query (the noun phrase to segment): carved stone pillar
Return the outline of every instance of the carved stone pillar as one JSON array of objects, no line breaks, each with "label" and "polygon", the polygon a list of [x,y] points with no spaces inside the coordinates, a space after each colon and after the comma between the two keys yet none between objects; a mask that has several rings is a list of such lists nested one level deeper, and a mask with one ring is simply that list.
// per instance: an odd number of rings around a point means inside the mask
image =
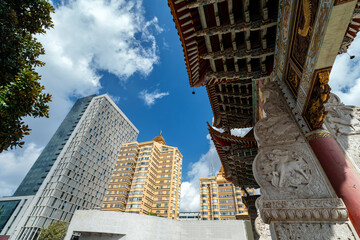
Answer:
[{"label": "carved stone pillar", "polygon": [[345,105],[340,101],[339,97],[332,93],[331,92],[329,100],[325,105],[325,109],[327,112],[327,116],[325,119],[325,124],[328,130],[335,139],[346,154],[359,173],[360,173],[360,107],[354,106]]},{"label": "carved stone pillar", "polygon": [[256,230],[255,225],[255,221],[258,215],[257,210],[255,204],[256,199],[261,195],[253,195],[251,196],[247,196],[242,198],[244,203],[248,210],[248,213],[250,220],[252,228],[254,240],[259,240],[259,235]]},{"label": "carved stone pillar", "polygon": [[325,108],[328,114],[325,120],[325,125],[329,131],[322,130],[312,132],[308,134],[308,140],[331,183],[338,197],[342,198],[349,212],[349,217],[359,235],[360,233],[360,178],[359,174],[360,162],[360,107],[352,106],[347,106],[341,103],[340,99],[335,94],[331,94],[329,101],[325,104]]},{"label": "carved stone pillar", "polygon": [[257,204],[262,220],[270,225],[272,239],[359,239],[348,218],[348,213],[342,200],[337,197],[323,172],[319,163],[288,108],[283,96],[276,83],[268,82],[261,91],[264,99],[263,109],[266,115],[255,126],[255,136],[260,150],[253,164],[253,170],[254,176],[260,187],[262,195],[258,200]]}]

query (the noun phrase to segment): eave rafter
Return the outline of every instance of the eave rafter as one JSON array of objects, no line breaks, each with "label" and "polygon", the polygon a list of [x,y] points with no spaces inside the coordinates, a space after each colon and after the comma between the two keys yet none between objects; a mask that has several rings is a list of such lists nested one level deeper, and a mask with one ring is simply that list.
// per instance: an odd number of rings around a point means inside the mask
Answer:
[{"label": "eave rafter", "polygon": [[186,6],[190,9],[193,8],[195,8],[201,6],[210,4],[219,3],[226,1],[228,0],[198,0],[196,1],[191,3]]},{"label": "eave rafter", "polygon": [[232,181],[235,186],[248,187],[259,187],[253,176],[252,170],[252,166],[254,158],[254,155],[250,156],[239,156],[238,152],[246,149],[256,151],[257,146],[255,138],[252,135],[243,137],[234,136],[228,133],[220,133],[214,129],[208,124],[209,133],[213,141],[223,167],[224,176],[227,180]]},{"label": "eave rafter", "polygon": [[228,83],[216,85],[209,85],[205,88],[207,88],[208,94],[214,117],[214,126],[218,128],[230,129],[234,128],[251,127],[252,125],[252,107],[251,82],[247,81],[242,82],[238,81],[233,83]]},{"label": "eave rafter", "polygon": [[267,72],[257,71],[248,73],[240,72],[231,71],[227,72],[208,72],[203,83],[203,85],[214,85],[224,83],[228,83],[241,80],[260,79],[268,76]]},{"label": "eave rafter", "polygon": [[264,22],[263,20],[259,20],[252,22],[245,23],[243,22],[238,23],[234,24],[230,23],[230,24],[208,28],[195,32],[196,37],[197,36],[210,36],[220,34],[225,34],[231,32],[237,33],[239,32],[252,31],[256,31],[266,29],[270,27],[276,26],[277,22],[277,18],[275,18],[268,22]]},{"label": "eave rafter", "polygon": [[235,136],[225,132],[222,133],[216,130],[212,127],[211,127],[209,123],[207,123],[209,131],[210,134],[214,136],[215,136],[222,141],[222,144],[220,145],[227,146],[231,144],[239,144],[243,146],[257,146],[257,143],[254,137],[243,137]]},{"label": "eave rafter", "polygon": [[201,58],[206,59],[218,59],[229,58],[240,59],[244,59],[251,58],[249,59],[257,58],[261,58],[269,56],[274,55],[275,47],[270,47],[272,48],[265,48],[267,49],[259,48],[248,50],[243,49],[241,50],[231,49],[227,49],[223,51],[214,52],[208,53],[206,53],[200,56]]}]

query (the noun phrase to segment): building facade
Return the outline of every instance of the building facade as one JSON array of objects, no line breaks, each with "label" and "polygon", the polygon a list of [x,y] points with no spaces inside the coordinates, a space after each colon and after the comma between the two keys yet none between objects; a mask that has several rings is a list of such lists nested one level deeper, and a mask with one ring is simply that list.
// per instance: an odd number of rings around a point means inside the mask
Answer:
[{"label": "building facade", "polygon": [[92,209],[101,206],[104,195],[118,156],[122,143],[136,140],[139,131],[106,94],[100,96],[90,96],[78,100],[64,120],[15,193],[14,198],[23,195],[33,197],[25,212],[17,224],[4,228],[1,234],[11,235],[10,239],[37,239],[41,228],[49,226],[53,221],[70,221],[76,209]]},{"label": "building facade", "polygon": [[247,219],[248,213],[245,205],[242,198],[244,196],[251,195],[255,194],[253,189],[246,190],[246,192],[237,187],[232,183],[226,180],[222,175],[222,168],[217,175],[218,176],[204,177],[200,178],[200,212],[202,220],[229,220],[238,218],[239,219]]},{"label": "building facade", "polygon": [[182,169],[182,156],[177,147],[173,147],[166,145],[164,138],[159,136],[150,141],[141,143],[133,142],[123,144],[120,153],[119,157],[104,200],[102,209],[109,211],[118,211],[143,214],[154,214],[173,219],[178,219],[179,215],[180,205],[181,177]]}]

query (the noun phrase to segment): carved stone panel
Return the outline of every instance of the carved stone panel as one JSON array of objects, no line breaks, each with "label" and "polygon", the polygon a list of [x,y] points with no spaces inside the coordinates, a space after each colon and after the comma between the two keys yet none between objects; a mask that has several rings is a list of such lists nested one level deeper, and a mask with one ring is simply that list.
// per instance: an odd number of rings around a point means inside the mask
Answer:
[{"label": "carved stone panel", "polygon": [[255,179],[260,186],[262,195],[256,202],[262,220],[266,223],[270,223],[270,227],[272,239],[344,239],[354,239],[353,229],[349,227],[348,213],[344,204],[336,195],[327,180],[315,156],[287,106],[286,102],[275,82],[268,82],[261,90],[264,102],[263,106],[264,116],[254,127],[254,133],[260,150],[253,163],[253,172]]},{"label": "carved stone panel", "polygon": [[333,221],[346,221],[348,217],[348,213],[346,208],[342,200],[338,198],[325,198],[321,199],[306,199],[284,200],[266,200],[260,199],[259,203],[262,210],[262,215],[266,224],[272,221],[291,221],[308,220],[326,221],[324,220]]},{"label": "carved stone panel", "polygon": [[301,134],[296,123],[293,119],[289,111],[286,106],[286,102],[283,101],[282,96],[276,84],[277,83],[269,83],[262,89],[262,93],[264,101],[263,107],[266,117],[258,121],[258,122],[255,126],[254,130],[255,137],[258,143],[258,146],[266,146],[298,142],[296,141],[304,142],[304,139],[299,138]]},{"label": "carved stone panel", "polygon": [[274,236],[273,239],[282,240],[314,239],[319,240],[352,240],[358,239],[356,234],[350,226],[349,223],[338,223],[334,222],[332,223],[306,222],[288,223],[282,222],[284,223],[272,223],[273,227],[272,235]]},{"label": "carved stone panel", "polygon": [[254,166],[253,170],[255,178],[261,187],[264,199],[295,199],[318,198],[324,198],[334,196],[315,163],[315,159],[311,153],[307,144],[303,143],[297,144],[286,145],[275,147],[277,148],[269,147],[263,148],[254,161]]},{"label": "carved stone panel", "polygon": [[331,94],[329,101],[326,105],[325,103],[325,108],[328,113],[326,118],[325,123],[327,127],[330,132],[334,137],[356,166],[359,171],[360,167],[360,107],[346,105],[342,104],[340,100],[335,94]]}]

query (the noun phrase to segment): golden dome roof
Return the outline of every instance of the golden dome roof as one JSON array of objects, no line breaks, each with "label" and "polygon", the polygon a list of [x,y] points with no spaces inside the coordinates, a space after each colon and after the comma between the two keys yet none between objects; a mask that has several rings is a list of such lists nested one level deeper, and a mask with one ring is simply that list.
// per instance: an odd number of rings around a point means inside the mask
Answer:
[{"label": "golden dome roof", "polygon": [[157,142],[158,142],[158,143],[166,145],[166,143],[163,137],[161,135],[156,137],[152,140]]}]

